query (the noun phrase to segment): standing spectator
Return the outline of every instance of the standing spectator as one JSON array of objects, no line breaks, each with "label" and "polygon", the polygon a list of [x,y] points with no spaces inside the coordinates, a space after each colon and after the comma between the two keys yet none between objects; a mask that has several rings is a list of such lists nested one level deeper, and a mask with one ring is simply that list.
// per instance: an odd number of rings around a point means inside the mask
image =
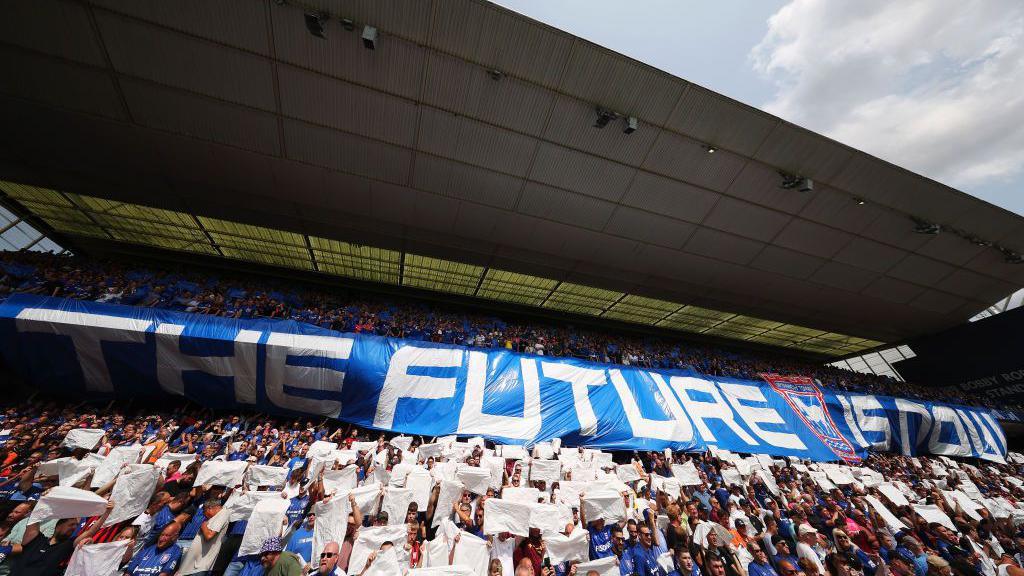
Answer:
[{"label": "standing spectator", "polygon": [[289,540],[286,550],[295,554],[303,559],[304,565],[307,570],[311,568],[312,560],[313,531],[316,519],[316,513],[311,511],[307,515],[304,522],[293,531]]}]

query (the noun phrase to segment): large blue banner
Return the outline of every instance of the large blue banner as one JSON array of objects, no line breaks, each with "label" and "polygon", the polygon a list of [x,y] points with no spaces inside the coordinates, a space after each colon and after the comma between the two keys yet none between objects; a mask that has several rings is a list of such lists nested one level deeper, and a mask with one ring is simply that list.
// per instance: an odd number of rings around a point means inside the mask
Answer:
[{"label": "large blue banner", "polygon": [[712,447],[738,452],[793,456],[814,460],[858,460],[870,449],[1002,459],[1006,452],[1005,434],[989,410],[881,396],[832,392],[805,378],[764,375],[763,382],[712,377],[685,370],[656,370],[357,334],[344,334],[292,321],[238,320],[162,310],[15,294],[0,305],[0,342],[7,363],[34,385],[50,392],[129,396],[182,396],[212,408],[249,408],[266,412],[327,416],[371,428],[432,436],[455,434],[484,437],[503,443],[529,444],[561,437],[563,444],[613,449],[702,451]]}]

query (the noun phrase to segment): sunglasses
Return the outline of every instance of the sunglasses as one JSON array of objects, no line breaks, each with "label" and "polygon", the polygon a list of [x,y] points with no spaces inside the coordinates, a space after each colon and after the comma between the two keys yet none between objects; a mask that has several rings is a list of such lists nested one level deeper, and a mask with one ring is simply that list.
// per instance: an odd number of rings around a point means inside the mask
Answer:
[{"label": "sunglasses", "polygon": [[337,553],[330,553],[324,552],[320,554],[320,558],[323,559],[328,559],[332,558],[337,555],[335,554]]}]

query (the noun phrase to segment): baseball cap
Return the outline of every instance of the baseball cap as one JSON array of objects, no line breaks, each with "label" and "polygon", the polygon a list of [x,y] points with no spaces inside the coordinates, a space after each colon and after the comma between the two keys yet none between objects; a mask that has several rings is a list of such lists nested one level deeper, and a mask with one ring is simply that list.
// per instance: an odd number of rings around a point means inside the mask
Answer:
[{"label": "baseball cap", "polygon": [[815,533],[819,532],[812,526],[808,524],[802,524],[799,528],[799,535],[802,536],[806,534]]}]

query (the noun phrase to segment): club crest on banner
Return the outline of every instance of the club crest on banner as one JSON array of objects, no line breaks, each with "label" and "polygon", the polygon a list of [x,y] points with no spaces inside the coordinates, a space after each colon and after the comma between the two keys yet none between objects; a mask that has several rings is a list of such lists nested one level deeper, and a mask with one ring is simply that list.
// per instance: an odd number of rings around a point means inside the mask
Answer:
[{"label": "club crest on banner", "polygon": [[849,463],[856,463],[861,461],[853,446],[838,429],[827,408],[822,391],[814,380],[808,377],[792,376],[784,376],[768,373],[759,374],[786,402],[816,436],[841,459]]}]

